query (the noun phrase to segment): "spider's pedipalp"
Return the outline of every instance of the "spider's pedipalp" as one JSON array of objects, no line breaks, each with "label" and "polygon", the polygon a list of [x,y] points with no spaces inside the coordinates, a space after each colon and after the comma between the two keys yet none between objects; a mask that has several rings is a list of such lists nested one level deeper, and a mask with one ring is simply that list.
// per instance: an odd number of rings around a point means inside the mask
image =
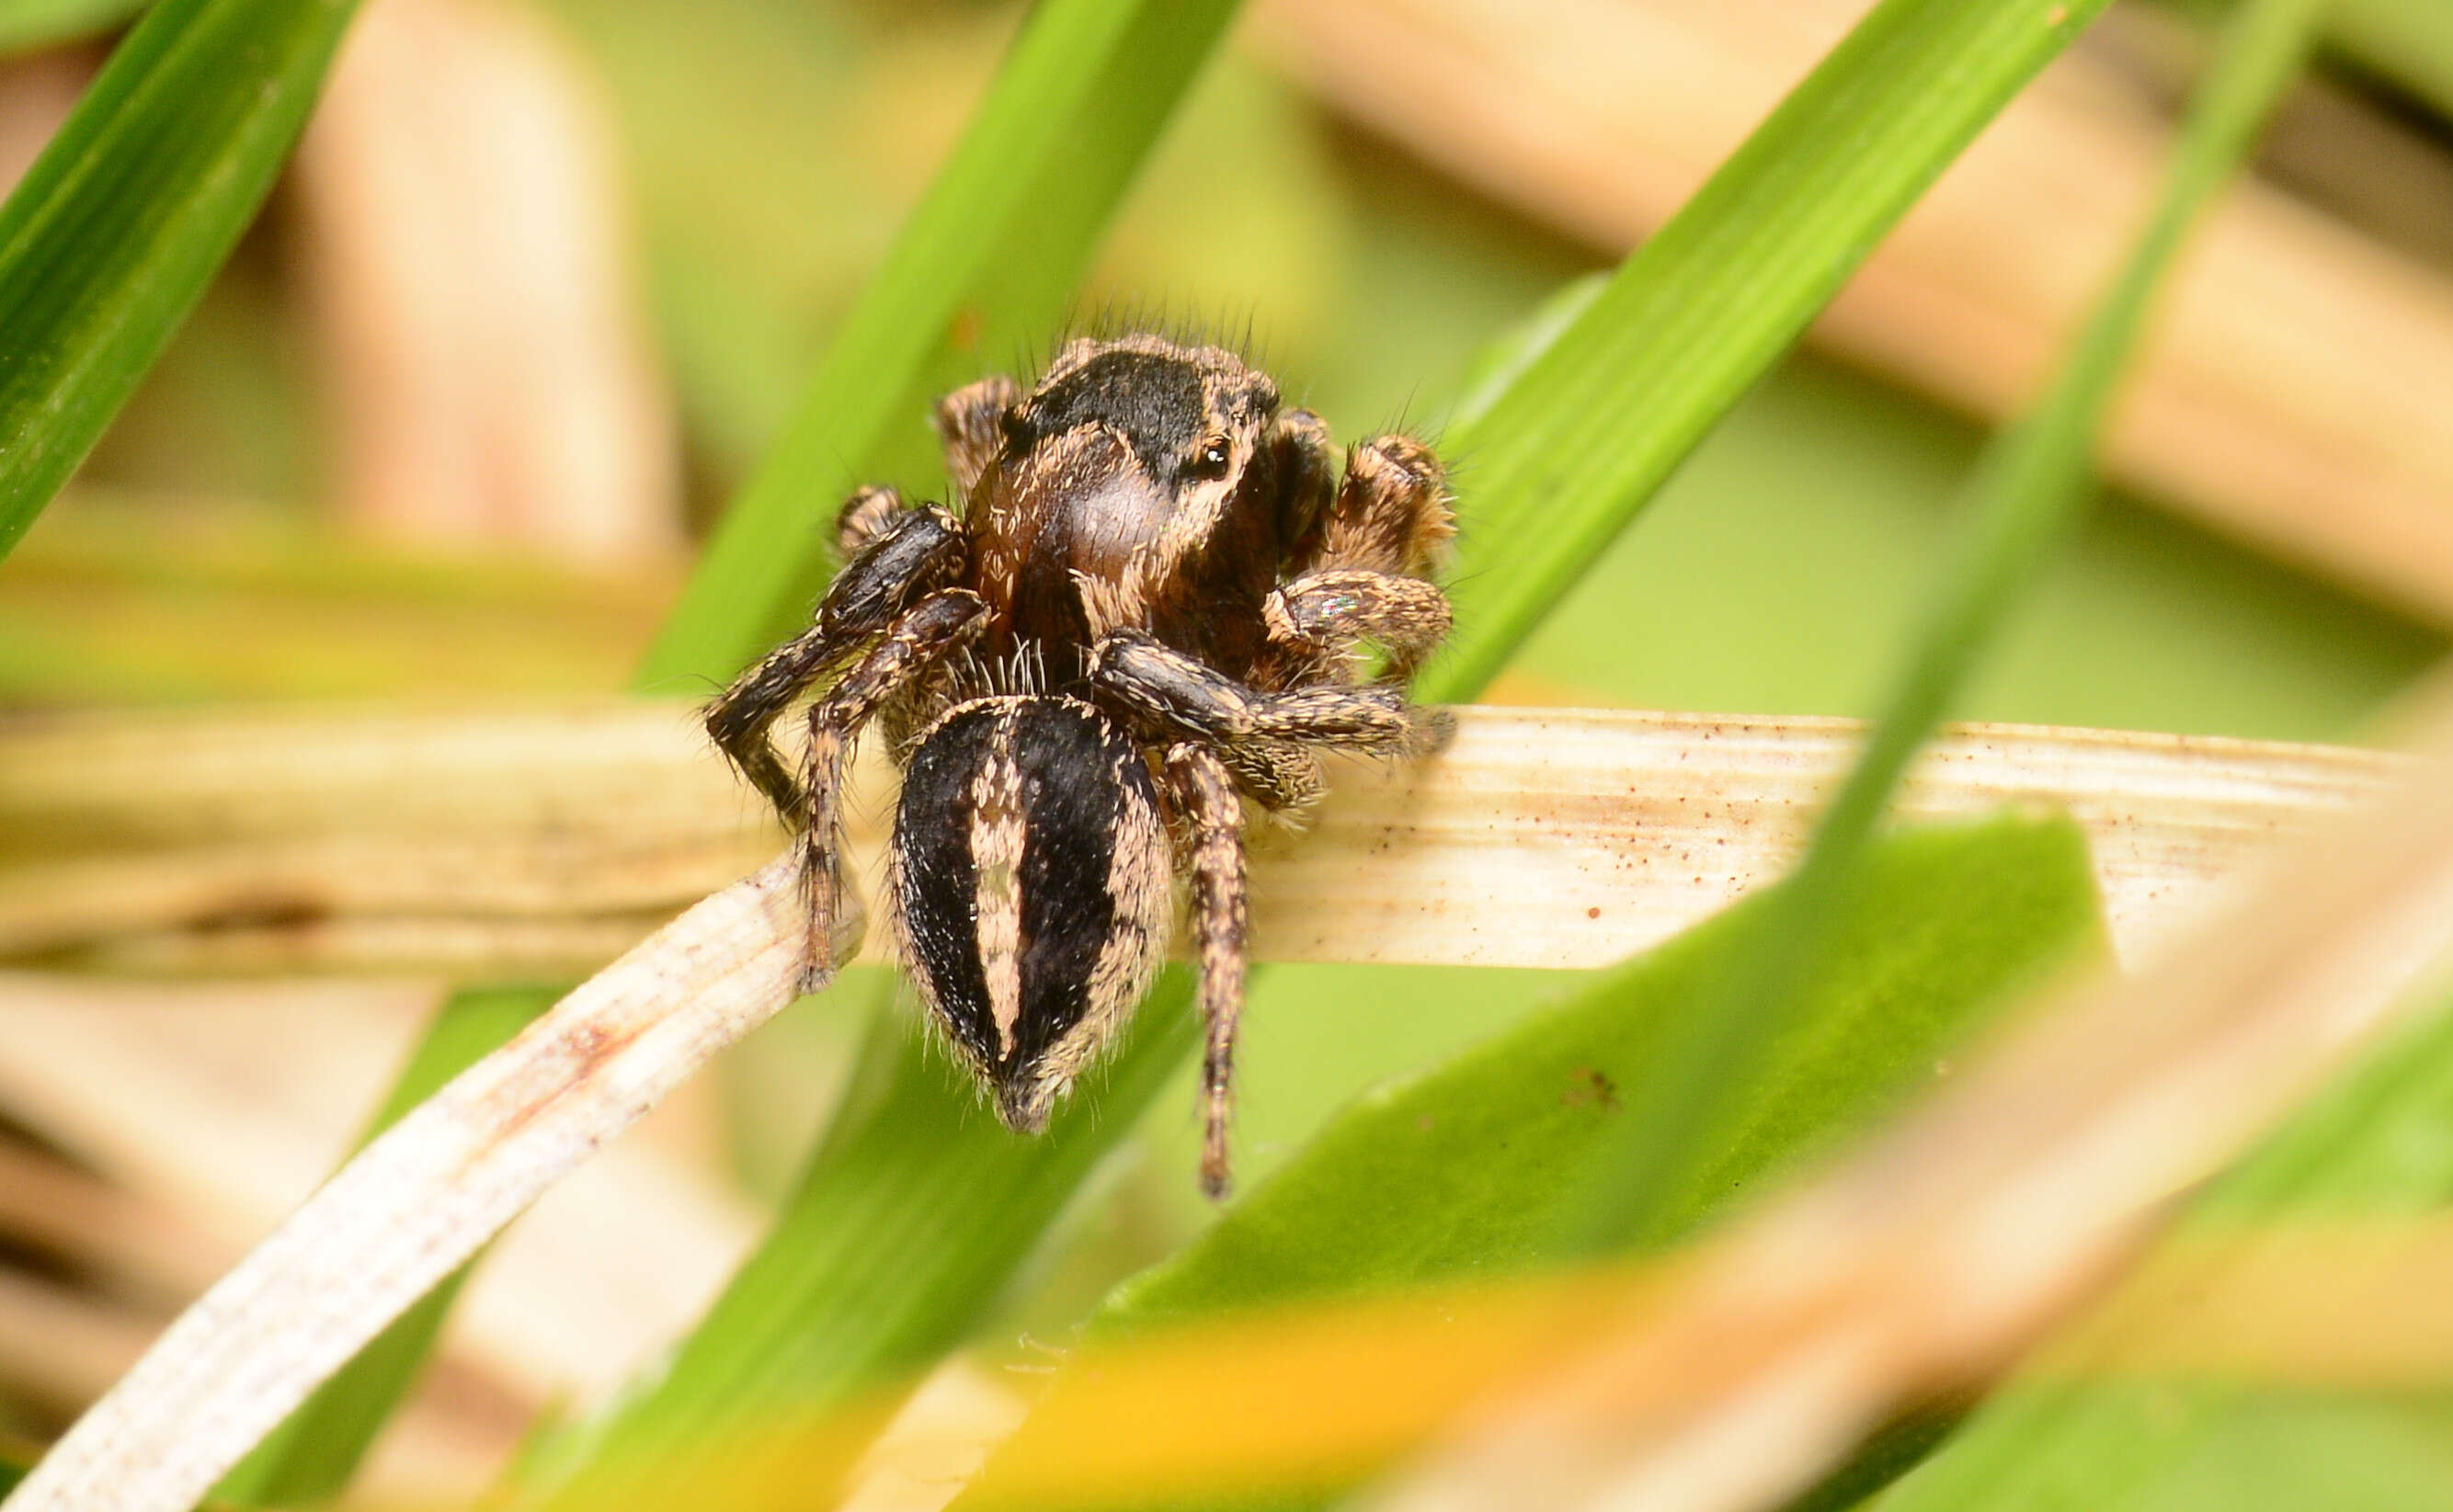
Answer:
[{"label": "spider's pedipalp", "polygon": [[1359,568],[1404,576],[1422,576],[1436,567],[1454,533],[1454,516],[1446,490],[1445,469],[1429,448],[1405,435],[1384,435],[1355,446],[1349,453],[1343,481],[1314,537],[1305,543],[1290,565],[1296,573],[1330,567]]}]

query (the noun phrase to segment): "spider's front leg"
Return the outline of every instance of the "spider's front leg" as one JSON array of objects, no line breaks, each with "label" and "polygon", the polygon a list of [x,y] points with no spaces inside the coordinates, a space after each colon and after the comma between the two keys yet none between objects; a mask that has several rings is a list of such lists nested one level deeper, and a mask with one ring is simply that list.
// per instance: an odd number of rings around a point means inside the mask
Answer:
[{"label": "spider's front leg", "polygon": [[1422,711],[1409,707],[1400,690],[1390,686],[1309,686],[1273,693],[1255,689],[1138,630],[1120,630],[1107,635],[1091,650],[1090,676],[1094,686],[1149,725],[1216,746],[1230,757],[1240,746],[1322,746],[1400,753],[1420,744],[1425,732]]},{"label": "spider's front leg", "polygon": [[1446,733],[1443,715],[1409,706],[1397,686],[1311,686],[1274,693],[1254,689],[1139,631],[1117,631],[1093,647],[1090,673],[1093,685],[1141,721],[1171,737],[1189,737],[1212,746],[1246,788],[1270,809],[1303,808],[1319,796],[1321,778],[1316,748],[1342,747],[1389,754],[1415,754],[1436,748]]},{"label": "spider's front leg", "polygon": [[1192,877],[1191,915],[1199,977],[1198,1005],[1206,1041],[1201,1076],[1205,1125],[1201,1177],[1204,1191],[1213,1199],[1225,1197],[1229,1184],[1228,1125],[1232,1108],[1233,1060],[1244,1002],[1247,909],[1241,807],[1231,775],[1217,753],[1198,743],[1173,745],[1165,758],[1169,795],[1188,836]]},{"label": "spider's front leg", "polygon": [[767,798],[787,824],[797,825],[802,818],[803,793],[773,749],[768,731],[788,706],[807,689],[843,665],[930,589],[951,580],[964,562],[965,541],[953,517],[934,506],[907,510],[890,489],[869,489],[857,494],[846,505],[841,527],[848,539],[857,517],[868,533],[865,545],[837,576],[818,607],[811,628],[774,650],[741,675],[709,708],[704,721],[710,737],[735,767]]},{"label": "spider's front leg", "polygon": [[985,621],[985,602],[967,589],[950,588],[930,595],[897,617],[878,643],[809,708],[806,756],[801,871],[808,925],[801,991],[815,991],[832,978],[837,963],[856,947],[862,922],[841,906],[848,891],[842,829],[842,790],[853,738],[883,703],[957,648]]}]

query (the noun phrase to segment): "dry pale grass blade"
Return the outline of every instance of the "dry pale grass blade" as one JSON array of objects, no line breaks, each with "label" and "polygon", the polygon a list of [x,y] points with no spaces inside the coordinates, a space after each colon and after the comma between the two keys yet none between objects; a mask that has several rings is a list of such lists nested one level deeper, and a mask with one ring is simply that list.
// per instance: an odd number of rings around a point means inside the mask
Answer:
[{"label": "dry pale grass blade", "polygon": [[174,1211],[116,1185],[102,1177],[11,1135],[0,1137],[0,1231],[13,1250],[60,1257],[84,1274],[107,1279],[115,1290],[152,1300],[183,1299],[201,1291],[235,1258],[235,1251],[225,1252]]},{"label": "dry pale grass blade", "polygon": [[[119,1214],[136,1198],[187,1222],[143,1229],[160,1243],[149,1267],[181,1281],[181,1300],[200,1291],[313,1190],[342,1158],[436,1001],[435,988],[411,985],[345,983],[135,984],[81,977],[0,975],[0,1107],[115,1183]],[[695,1321],[750,1246],[758,1224],[744,1204],[672,1153],[675,1139],[696,1140],[688,1107],[669,1104],[635,1138],[556,1186],[491,1253],[459,1302],[448,1355],[466,1375],[533,1409],[549,1399],[589,1401],[612,1390]],[[0,1161],[0,1227],[8,1223],[10,1165]],[[584,1270],[592,1283],[573,1288],[568,1277]]]},{"label": "dry pale grass blade", "polygon": [[432,984],[322,981],[164,985],[13,972],[0,975],[0,1104],[10,1118],[125,1189],[174,1208],[198,1251],[169,1262],[217,1275],[338,1164],[441,995]]},{"label": "dry pale grass blade", "polygon": [[[557,566],[491,546],[418,550],[266,502],[182,489],[128,489],[83,482],[68,487],[8,558],[8,592],[0,598],[0,638],[19,650],[0,660],[0,700],[24,707],[393,697],[554,696],[626,686],[680,579],[680,561],[647,560],[624,568]],[[72,657],[32,649],[73,646]]]},{"label": "dry pale grass blade", "polygon": [[2097,984],[1974,1064],[1950,1091],[1831,1174],[1694,1254],[1639,1324],[1615,1330],[1579,1364],[1494,1416],[1379,1504],[1410,1512],[1528,1504],[1695,1509],[1766,1506],[1799,1486],[1904,1401],[1994,1370],[2009,1352],[2098,1290],[2180,1192],[2214,1170],[2408,1004],[2413,980],[2453,943],[2453,688],[2436,686],[2416,726],[2426,760],[2362,816],[2325,828],[2271,867],[2257,891],[2137,974]]},{"label": "dry pale grass blade", "polygon": [[[137,1360],[162,1320],[11,1270],[0,1269],[0,1376],[14,1402],[68,1416],[103,1391]],[[386,1431],[362,1484],[373,1504],[445,1506],[474,1496],[498,1476],[533,1413],[533,1403],[504,1403],[446,1361],[404,1404]]]},{"label": "dry pale grass blade", "polygon": [[36,1279],[18,1269],[0,1269],[0,1376],[14,1398],[52,1414],[69,1415],[106,1388],[138,1357],[160,1319],[73,1291],[55,1281]]},{"label": "dry pale grass blade", "polygon": [[[789,862],[780,858],[756,876],[706,901],[571,996],[536,1026],[380,1138],[222,1282],[65,1438],[11,1507],[180,1510],[352,1351],[605,1139],[623,1128],[714,1049],[779,1007],[792,990],[800,928]],[[1804,810],[1848,744],[1846,726],[1468,712],[1451,752],[1411,777],[1390,773],[1354,798],[1443,816],[1406,835],[1373,823],[1339,866],[1402,866],[1390,848],[1419,844],[1456,878],[1547,845],[1539,835],[1577,829],[1580,804],[1618,822],[1610,867],[1634,878],[1655,870],[1627,854],[1637,824],[1693,825],[1693,838],[1733,839],[1756,829],[1787,844],[1785,814]],[[2127,818],[2159,803],[2194,816],[2137,850],[2204,860],[2229,844],[2231,863],[2272,828],[2379,781],[2378,764],[2352,753],[1991,729],[1939,753],[1922,806],[1977,807],[2029,786],[2038,763],[2023,743],[2050,742],[2054,791],[2108,809],[2120,792]],[[2080,1041],[2097,1073],[2158,1065],[2189,1048],[2163,1025],[2128,1027],[2119,1067],[2103,1066],[2104,1040]],[[187,776],[221,819],[269,817],[232,764]],[[525,753],[543,774],[568,779],[546,743],[505,742],[500,728],[429,743],[462,758],[489,746]],[[80,794],[143,831],[153,796],[87,772]],[[344,818],[349,773],[311,766],[307,808]],[[26,762],[31,786],[61,794],[74,766]],[[1475,814],[1505,811],[1529,786],[1546,785],[1544,804],[1503,824]],[[1687,854],[1670,890],[1695,899],[1707,872]],[[1481,894],[1497,910],[1525,881],[1511,872]],[[2293,930],[2254,941],[2261,971]],[[1441,874],[1388,872],[1414,895]],[[1752,781],[1751,810],[1729,801],[1738,782]],[[2320,1059],[2294,1044],[2295,1066],[2309,1075]],[[1666,807],[1647,811],[1634,798],[1666,791]],[[1481,773],[1489,788],[1441,790]],[[2396,830],[2403,841],[2434,833],[2422,824]],[[1454,1392],[1452,1369],[1424,1378]],[[2248,985],[2271,988],[2283,977],[2266,971]],[[1682,794],[1699,812],[1676,821]],[[346,733],[324,728],[327,754]],[[2314,915],[2335,924],[2347,904]],[[1341,845],[1325,820],[1322,847]],[[636,782],[600,769],[594,781]]]},{"label": "dry pale grass blade", "polygon": [[169,1330],[127,1375],[64,1436],[8,1502],[13,1512],[184,1512],[242,1455],[370,1338],[576,1164],[636,1120],[708,1057],[789,1002],[801,965],[791,865],[783,859],[699,905],[571,994],[513,1042],[478,1064],[369,1145]]},{"label": "dry pale grass blade", "polygon": [[[21,848],[0,870],[0,949],[88,948],[97,961],[164,969],[593,965],[640,937],[654,921],[752,866],[775,838],[750,796],[707,750],[687,711],[667,706],[610,703],[489,713],[93,714],[0,726],[0,828]],[[1265,959],[1579,967],[1605,965],[1666,937],[1788,865],[1814,805],[1853,751],[1858,727],[1843,721],[1473,707],[1441,758],[1397,768],[1349,765],[1305,834],[1255,834],[1254,954]],[[1918,767],[1900,806],[1910,817],[1960,814],[2024,798],[2067,806],[2090,834],[2116,943],[2134,954],[2291,826],[2373,791],[2393,759],[2363,750],[2148,734],[1986,726],[1953,732]],[[860,771],[851,840],[858,876],[874,884],[890,777],[873,761]]]},{"label": "dry pale grass blade", "polygon": [[473,0],[377,0],[358,21],[300,152],[297,170],[309,261],[327,325],[344,464],[343,503],[356,518],[396,536],[490,543],[588,563],[663,556],[680,545],[676,416],[643,340],[609,122],[568,48],[521,9]]},{"label": "dry pale grass blade", "polygon": [[[37,1254],[64,1263],[77,1283],[0,1264],[0,1386],[12,1401],[67,1419],[110,1387],[166,1323],[172,1304],[201,1290],[237,1256],[206,1240],[172,1209],[11,1139],[0,1141],[0,1227],[16,1254]],[[495,1381],[456,1357],[439,1360],[389,1426],[365,1486],[377,1499],[427,1501],[472,1495],[499,1471],[539,1406],[536,1398],[505,1393]]]},{"label": "dry pale grass blade", "polygon": [[[2219,527],[2443,620],[2453,617],[2453,534],[2443,524],[2453,489],[2453,282],[2267,186],[2247,182],[2211,211],[2112,421],[2104,457],[2115,475]],[[1340,108],[1488,191],[1616,255],[1655,229],[1865,9],[1863,0],[1554,0],[1497,7],[1471,0],[1365,0],[1330,7],[1282,0],[1260,10],[1273,52]],[[2001,419],[2022,410],[2154,203],[2171,129],[2124,71],[2077,50],[2012,103],[1905,220],[1816,326],[1822,342],[1978,413]]]}]

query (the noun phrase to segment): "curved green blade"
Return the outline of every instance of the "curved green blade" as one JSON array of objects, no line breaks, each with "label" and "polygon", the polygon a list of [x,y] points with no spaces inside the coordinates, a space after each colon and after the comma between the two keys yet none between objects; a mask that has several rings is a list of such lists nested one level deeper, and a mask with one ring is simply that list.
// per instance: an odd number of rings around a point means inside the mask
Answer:
[{"label": "curved green blade", "polygon": [[834,567],[829,525],[842,497],[887,454],[909,455],[934,398],[1022,344],[1044,341],[1058,324],[1110,213],[1235,12],[1237,0],[1048,0],[1031,17],[963,137],[832,344],[788,431],[726,515],[639,675],[648,689],[725,680],[801,627]]},{"label": "curved green blade", "polygon": [[77,467],[162,349],[244,230],[300,131],[356,0],[162,0],[122,42],[54,139],[0,209],[0,555],[11,547]]}]

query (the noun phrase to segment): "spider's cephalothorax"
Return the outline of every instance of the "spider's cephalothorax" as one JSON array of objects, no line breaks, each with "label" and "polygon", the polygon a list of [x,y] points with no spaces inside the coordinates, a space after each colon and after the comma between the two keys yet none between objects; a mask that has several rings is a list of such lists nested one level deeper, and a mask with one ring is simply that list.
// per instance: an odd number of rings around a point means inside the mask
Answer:
[{"label": "spider's cephalothorax", "polygon": [[[905,774],[895,820],[888,887],[900,956],[945,1035],[1014,1129],[1030,1132],[1128,1018],[1167,948],[1176,871],[1188,873],[1206,1037],[1204,1185],[1224,1191],[1232,1053],[1243,991],[1245,914],[1242,800],[1288,810],[1319,796],[1323,747],[1406,753],[1426,747],[1437,725],[1404,700],[1405,680],[1447,631],[1448,606],[1426,576],[1453,528],[1439,463],[1420,443],[1390,435],[1353,448],[1341,469],[1318,417],[1281,409],[1274,385],[1230,353],[1143,335],[1070,344],[1030,391],[993,377],[948,396],[936,413],[963,515],[867,488],[845,504],[838,527],[847,561],[807,631],[743,674],[708,715],[715,742],[804,836],[811,986],[828,978],[857,929],[842,903],[841,786],[852,736],[881,714]],[[804,690],[821,683],[797,779],[770,745],[768,728]],[[1386,650],[1379,679],[1357,682],[1359,642]]]}]

